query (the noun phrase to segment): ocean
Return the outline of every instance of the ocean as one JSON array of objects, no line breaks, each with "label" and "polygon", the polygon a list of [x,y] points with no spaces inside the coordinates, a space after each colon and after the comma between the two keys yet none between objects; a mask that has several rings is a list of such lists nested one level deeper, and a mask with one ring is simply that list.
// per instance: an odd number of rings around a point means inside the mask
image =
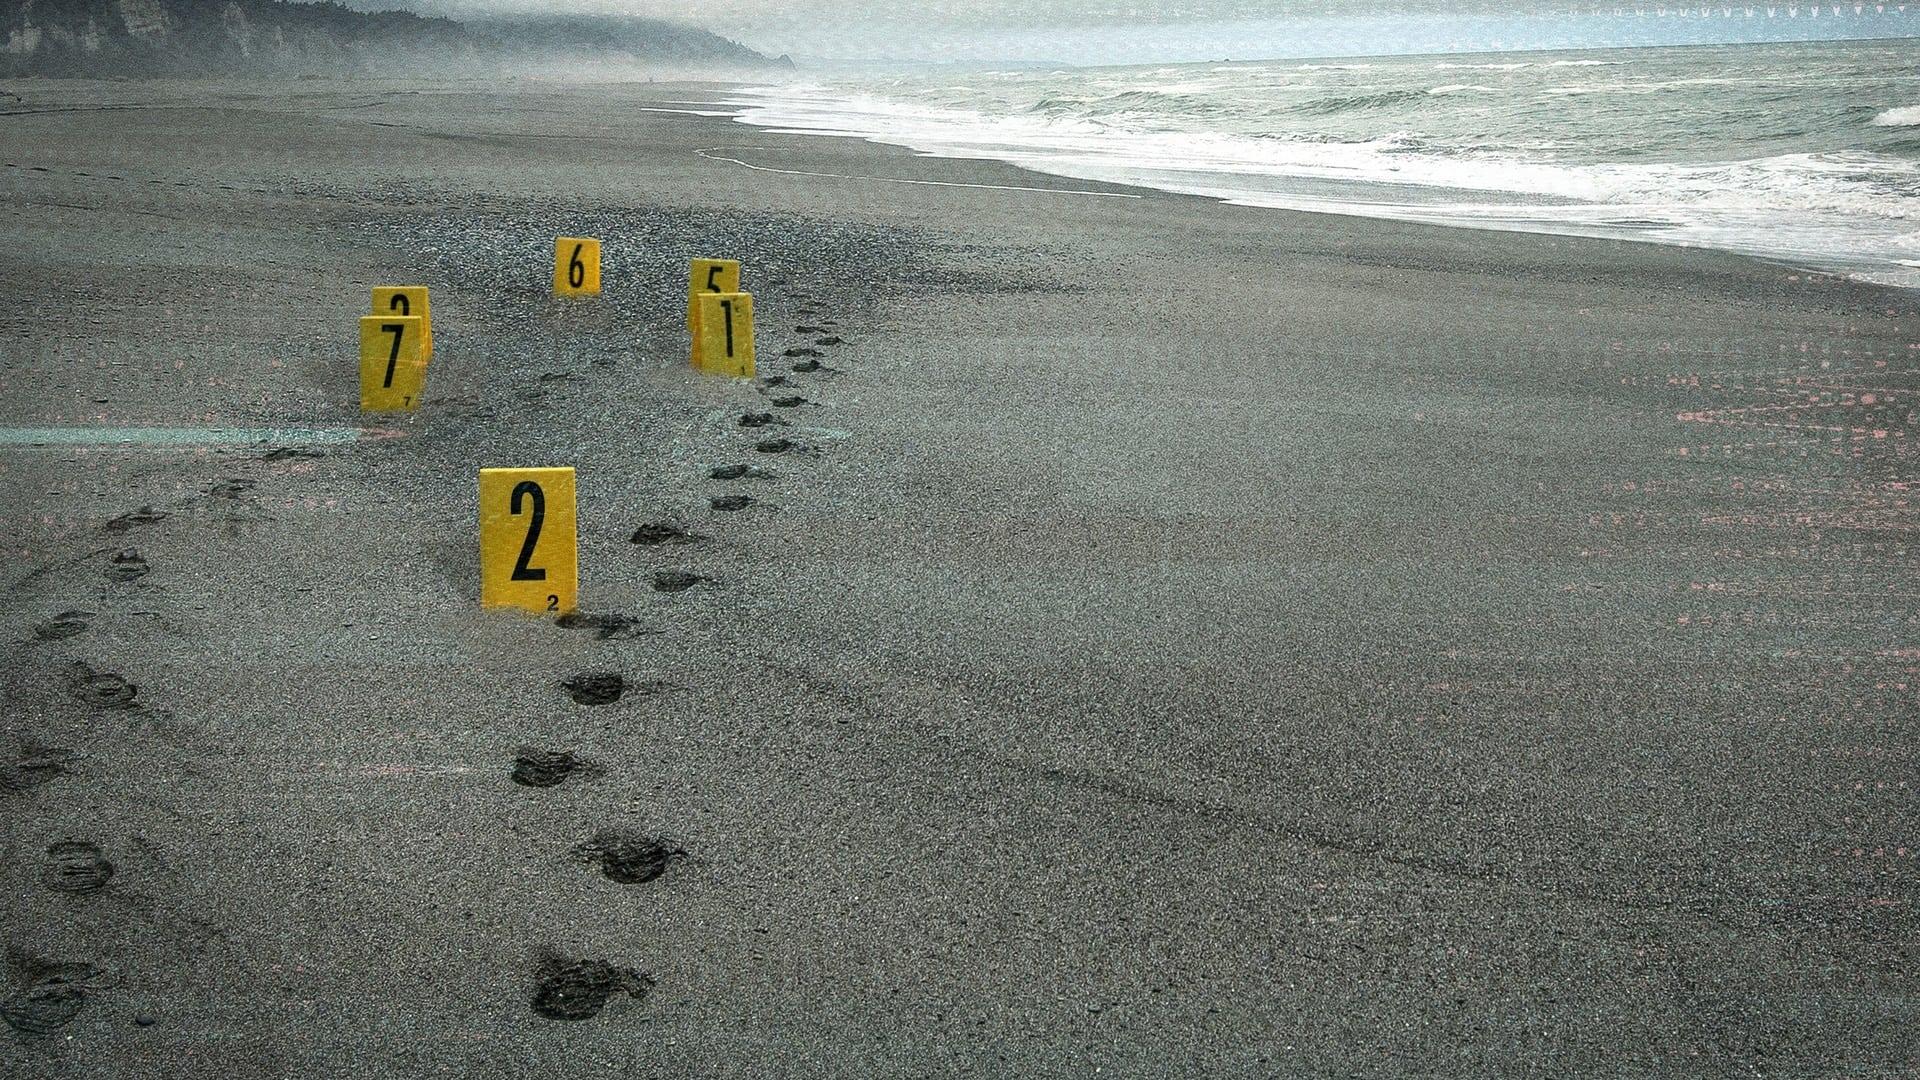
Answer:
[{"label": "ocean", "polygon": [[1473,227],[1624,238],[1725,249],[1890,284],[1920,285],[1920,48],[1911,40],[1801,43],[1079,68],[834,74],[788,85],[749,87],[731,100],[740,120],[760,127],[861,137],[943,156],[999,159],[1052,174],[1131,184],[1248,204]]}]

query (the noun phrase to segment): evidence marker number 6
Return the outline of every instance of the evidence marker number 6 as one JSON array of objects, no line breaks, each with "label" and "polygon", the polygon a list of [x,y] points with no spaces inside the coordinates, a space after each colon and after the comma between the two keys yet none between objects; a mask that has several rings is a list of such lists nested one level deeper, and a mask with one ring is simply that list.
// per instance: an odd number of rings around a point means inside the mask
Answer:
[{"label": "evidence marker number 6", "polygon": [[553,289],[555,296],[582,296],[599,295],[601,291],[600,243],[597,239],[578,237],[556,237]]}]

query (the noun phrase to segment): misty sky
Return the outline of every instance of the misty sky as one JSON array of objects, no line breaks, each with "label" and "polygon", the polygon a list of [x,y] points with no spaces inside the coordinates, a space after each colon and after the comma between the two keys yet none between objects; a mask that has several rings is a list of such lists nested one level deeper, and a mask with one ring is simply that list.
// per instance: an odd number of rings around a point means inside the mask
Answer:
[{"label": "misty sky", "polygon": [[1219,21],[1340,13],[1376,13],[1387,9],[1423,12],[1455,10],[1498,11],[1548,10],[1567,5],[1546,0],[1269,0],[1169,0],[1160,3],[1131,0],[706,0],[390,0],[391,6],[444,9],[451,15],[461,10],[560,11],[642,15],[672,19],[690,24],[789,27],[828,30],[834,26],[859,27],[878,24],[956,27],[994,27]]},{"label": "misty sky", "polygon": [[[1475,51],[1912,34],[1920,22],[1920,3],[1911,13],[1853,16],[1849,0],[1841,17],[1785,19],[1785,0],[1778,20],[1697,16],[1702,2],[1725,7],[1729,0],[1199,0],[785,0],[348,0],[358,7],[399,7],[454,16],[562,12],[651,16],[710,29],[770,55],[789,53],[802,60],[1058,61],[1085,64],[1342,55],[1377,52]],[[1619,20],[1567,14],[1599,7],[1677,8],[1685,2],[1695,10],[1689,17]]]}]

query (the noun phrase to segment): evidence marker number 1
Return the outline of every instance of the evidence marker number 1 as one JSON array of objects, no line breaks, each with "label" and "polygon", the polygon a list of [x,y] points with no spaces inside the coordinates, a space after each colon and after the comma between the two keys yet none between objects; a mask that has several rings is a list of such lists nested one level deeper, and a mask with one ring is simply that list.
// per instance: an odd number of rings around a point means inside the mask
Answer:
[{"label": "evidence marker number 1", "polygon": [[692,363],[700,371],[751,378],[755,372],[755,359],[753,325],[753,298],[749,293],[704,293],[694,299],[698,316],[693,345]]},{"label": "evidence marker number 1", "polygon": [[416,315],[403,316],[373,315],[359,319],[360,357],[360,391],[362,410],[371,412],[412,411],[418,408],[425,377],[426,361],[423,345],[423,317]]},{"label": "evidence marker number 1", "polygon": [[700,307],[698,299],[702,294],[717,293],[736,293],[741,291],[741,265],[738,260],[720,259],[692,259],[690,265],[687,326],[690,333],[698,335]]},{"label": "evidence marker number 1", "polygon": [[565,468],[482,468],[479,473],[479,515],[482,607],[513,607],[541,613],[568,613],[576,610],[578,585],[575,469]]},{"label": "evidence marker number 1", "polygon": [[599,295],[601,291],[600,243],[597,239],[576,237],[557,237],[555,243],[555,256],[553,288],[555,296],[578,296]]}]

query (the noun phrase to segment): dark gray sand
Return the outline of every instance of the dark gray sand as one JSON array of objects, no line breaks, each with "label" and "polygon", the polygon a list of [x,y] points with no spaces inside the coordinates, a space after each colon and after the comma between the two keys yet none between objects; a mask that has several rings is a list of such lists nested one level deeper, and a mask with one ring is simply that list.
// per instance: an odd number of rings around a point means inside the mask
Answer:
[{"label": "dark gray sand", "polygon": [[[269,87],[19,82],[0,126],[4,426],[365,428],[356,443],[195,448],[0,447],[5,499],[2,1074],[10,1077],[1908,1075],[1916,1068],[1916,401],[1916,297],[1709,252],[1278,213],[1120,189],[655,111],[699,88],[294,83]],[[477,610],[475,470],[568,464],[578,467],[583,615],[566,623]],[[356,408],[355,321],[379,283],[431,285],[436,355],[418,415],[365,419]],[[683,289],[689,256],[739,256],[757,305],[762,384],[696,376],[684,363]],[[606,295],[565,304],[547,296],[553,236],[603,239]]]}]

